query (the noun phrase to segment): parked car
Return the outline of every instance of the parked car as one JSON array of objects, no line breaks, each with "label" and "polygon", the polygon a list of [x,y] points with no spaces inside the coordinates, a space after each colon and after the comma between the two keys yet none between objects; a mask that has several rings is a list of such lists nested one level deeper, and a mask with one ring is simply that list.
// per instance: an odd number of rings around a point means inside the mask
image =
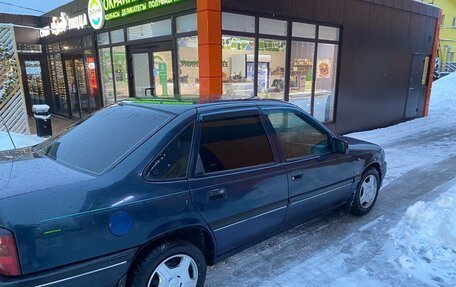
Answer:
[{"label": "parked car", "polygon": [[351,138],[337,136],[296,106],[279,101],[253,100],[191,104],[142,100],[130,100],[105,108],[67,130],[26,152],[21,151],[18,159],[0,165],[0,286],[73,286],[128,286],[132,287],[177,286],[203,286],[207,267],[241,250],[332,209],[348,205],[354,215],[364,215],[373,208],[386,171],[384,151],[379,146]]}]

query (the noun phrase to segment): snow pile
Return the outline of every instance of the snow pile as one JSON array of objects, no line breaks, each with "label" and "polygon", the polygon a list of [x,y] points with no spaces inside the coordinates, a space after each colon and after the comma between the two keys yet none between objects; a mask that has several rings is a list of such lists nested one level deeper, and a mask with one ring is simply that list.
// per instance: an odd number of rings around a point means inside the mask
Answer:
[{"label": "snow pile", "polygon": [[448,115],[452,114],[455,118],[456,106],[456,72],[455,72],[434,82],[431,95],[430,111],[430,115]]},{"label": "snow pile", "polygon": [[396,260],[399,265],[409,276],[420,280],[425,285],[429,286],[434,285],[438,282],[456,282],[456,184],[446,192],[440,195],[436,200],[429,202],[420,201],[409,208],[399,223],[389,232],[396,248],[403,254]]},{"label": "snow pile", "polygon": [[[15,144],[16,148],[21,148],[35,145],[40,143],[45,139],[41,138],[40,138],[35,135],[26,135],[14,133],[11,133],[11,135]],[[0,151],[2,151],[14,149],[14,147],[9,136],[7,132],[4,132],[0,131]]]}]

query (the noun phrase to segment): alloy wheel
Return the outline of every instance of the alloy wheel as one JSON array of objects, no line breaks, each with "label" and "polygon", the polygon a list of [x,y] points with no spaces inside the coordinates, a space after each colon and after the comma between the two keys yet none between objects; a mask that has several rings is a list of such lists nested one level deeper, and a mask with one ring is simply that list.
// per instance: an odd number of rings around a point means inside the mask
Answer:
[{"label": "alloy wheel", "polygon": [[152,274],[149,280],[147,287],[196,287],[198,280],[198,268],[196,262],[188,255],[181,254],[169,257],[159,264]]},{"label": "alloy wheel", "polygon": [[363,182],[361,188],[359,200],[360,200],[360,204],[363,208],[367,209],[368,208],[372,205],[375,200],[378,190],[378,185],[377,178],[373,175],[371,174],[366,177]]}]

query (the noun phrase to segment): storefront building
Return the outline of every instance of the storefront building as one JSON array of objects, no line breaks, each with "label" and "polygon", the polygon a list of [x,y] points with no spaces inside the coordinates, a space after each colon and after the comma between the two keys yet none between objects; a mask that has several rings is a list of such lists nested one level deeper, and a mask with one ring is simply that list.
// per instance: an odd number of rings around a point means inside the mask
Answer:
[{"label": "storefront building", "polygon": [[196,96],[206,99],[268,98],[293,102],[339,133],[375,128],[426,115],[431,82],[429,78],[432,67],[440,9],[418,1],[404,0],[349,0],[343,1],[321,0],[118,0],[76,0],[40,17],[40,35],[27,54],[28,62],[24,62],[23,72],[29,79],[41,69],[43,76],[43,95],[29,95],[29,103],[48,102],[55,114],[78,119],[114,102],[131,97],[155,97],[162,98]]}]

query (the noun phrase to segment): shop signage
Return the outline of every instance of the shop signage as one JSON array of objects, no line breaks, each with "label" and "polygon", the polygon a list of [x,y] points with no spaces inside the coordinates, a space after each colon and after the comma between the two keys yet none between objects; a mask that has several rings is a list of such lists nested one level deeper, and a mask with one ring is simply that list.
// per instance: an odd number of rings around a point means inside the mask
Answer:
[{"label": "shop signage", "polygon": [[105,21],[113,20],[122,18],[136,14],[142,12],[150,10],[174,3],[183,1],[185,0],[89,0],[88,9],[89,20],[93,28],[97,30],[103,28]]},{"label": "shop signage", "polygon": [[105,17],[106,20],[113,20],[125,17],[146,11],[161,7],[167,5],[183,1],[181,0],[103,0],[104,5]]},{"label": "shop signage", "polygon": [[45,37],[51,35],[49,34],[57,35],[61,34],[69,30],[82,29],[88,25],[87,16],[85,13],[73,17],[69,17],[66,13],[62,12],[59,17],[52,17],[50,26],[41,29],[41,37]]},{"label": "shop signage", "polygon": [[103,7],[103,3],[102,0],[89,0],[88,7],[88,11],[89,21],[92,27],[97,30],[103,28],[105,21],[105,11]]}]

